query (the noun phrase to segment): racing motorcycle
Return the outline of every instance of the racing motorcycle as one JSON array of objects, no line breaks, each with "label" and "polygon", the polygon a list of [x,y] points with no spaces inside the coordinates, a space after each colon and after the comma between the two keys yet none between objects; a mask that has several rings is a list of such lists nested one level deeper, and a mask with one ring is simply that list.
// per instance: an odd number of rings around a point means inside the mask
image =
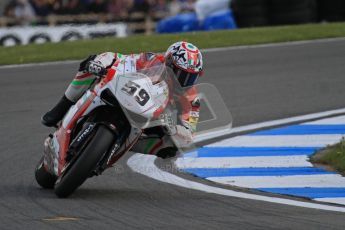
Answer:
[{"label": "racing motorcycle", "polygon": [[[138,71],[134,70],[133,60],[127,58],[109,69],[106,75],[97,79],[92,86],[67,113],[54,132],[47,137],[44,143],[44,153],[35,170],[35,179],[41,187],[53,189],[56,195],[61,198],[67,197],[73,193],[87,178],[100,175],[106,169],[110,167],[134,145],[142,134],[143,130],[149,127],[161,126],[168,127],[172,125],[171,116],[167,116],[168,112],[168,103],[170,104],[172,92],[169,82],[172,78],[168,76],[167,67],[163,64]],[[168,125],[164,126],[167,121]]]}]

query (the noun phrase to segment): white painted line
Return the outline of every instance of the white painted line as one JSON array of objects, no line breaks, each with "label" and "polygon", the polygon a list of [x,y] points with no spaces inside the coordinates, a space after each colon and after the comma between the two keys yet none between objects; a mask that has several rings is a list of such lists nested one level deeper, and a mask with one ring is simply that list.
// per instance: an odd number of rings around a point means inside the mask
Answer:
[{"label": "white painted line", "polygon": [[[293,46],[298,45],[313,44],[324,43],[341,41],[345,41],[345,38],[329,38],[327,39],[318,39],[303,41],[288,42],[272,43],[267,44],[251,45],[242,46],[226,47],[204,49],[200,50],[204,53],[219,52],[221,52],[235,50],[249,49],[258,48],[281,47],[286,46]],[[80,62],[80,60],[70,60],[66,61],[47,62],[43,63],[32,63],[26,64],[10,65],[0,66],[0,69],[21,68],[24,68],[38,66],[55,65],[70,64],[74,64]]]},{"label": "white painted line", "polygon": [[345,116],[336,116],[338,117],[328,118],[324,119],[311,122],[307,122],[303,124],[314,125],[341,125],[341,124],[345,125]]},{"label": "white painted line", "polygon": [[134,154],[133,156],[128,159],[127,163],[130,168],[134,171],[159,181],[175,185],[189,189],[197,190],[210,193],[228,196],[232,197],[248,199],[262,201],[279,204],[295,206],[329,211],[345,212],[345,208],[328,205],[297,201],[288,199],[265,196],[233,191],[231,190],[210,186],[192,181],[186,180],[170,173],[163,171],[156,167],[154,163],[156,157],[154,156],[138,154]]},{"label": "white painted line", "polygon": [[334,144],[340,141],[344,135],[340,134],[332,134],[328,135],[287,135],[265,136],[239,136],[232,138],[224,140],[208,145],[208,147],[324,147],[328,145]]},{"label": "white painted line", "polygon": [[202,51],[203,53],[212,52],[221,52],[235,50],[249,49],[258,48],[268,48],[275,47],[294,46],[298,45],[315,44],[324,43],[341,41],[345,41],[345,38],[341,37],[343,38],[333,38],[319,39],[300,41],[286,42],[272,43],[266,44],[252,45],[248,45],[231,47],[217,48],[203,49]]},{"label": "white painted line", "polygon": [[320,175],[305,175],[283,176],[261,176],[263,177],[256,176],[234,177],[210,177],[205,179],[219,183],[241,187],[252,188],[278,188],[299,187],[303,188],[308,187],[345,187],[345,178],[340,175],[336,174],[326,174]]},{"label": "white painted line", "polygon": [[343,197],[339,198],[318,198],[313,200],[324,202],[339,204],[345,205],[345,196],[344,198]]},{"label": "white painted line", "polygon": [[274,167],[312,167],[312,164],[308,160],[308,155],[298,155],[296,156],[271,156],[249,157],[202,157],[194,158],[192,157],[178,158],[175,163],[177,167],[182,169],[185,168],[241,168]]},{"label": "white painted line", "polygon": [[315,119],[319,119],[324,117],[329,116],[339,115],[345,113],[345,108],[340,108],[342,109],[339,109],[328,111],[304,115],[281,119],[254,124],[248,125],[243,126],[221,131],[215,132],[206,133],[198,135],[194,138],[194,142],[198,143],[199,142],[205,141],[210,139],[219,137],[225,135],[234,134],[242,132],[246,132],[254,130],[267,128],[269,127],[283,125],[291,123],[296,123],[303,122],[309,120]]},{"label": "white painted line", "polygon": [[61,65],[72,64],[76,64],[80,62],[80,60],[70,60],[68,61],[59,61],[53,62],[35,63],[24,64],[8,65],[0,66],[0,70],[2,69],[6,69],[23,68],[39,67],[44,66],[52,66]]}]

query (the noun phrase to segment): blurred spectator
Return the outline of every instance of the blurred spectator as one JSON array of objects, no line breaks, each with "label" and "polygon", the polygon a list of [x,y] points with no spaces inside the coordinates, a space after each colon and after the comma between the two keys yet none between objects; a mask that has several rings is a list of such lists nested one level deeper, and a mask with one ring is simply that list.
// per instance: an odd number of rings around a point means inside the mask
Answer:
[{"label": "blurred spectator", "polygon": [[213,1],[207,0],[198,0],[195,5],[195,10],[199,21],[202,21],[207,17],[213,13],[218,11],[228,9],[230,4],[230,0],[211,0]]},{"label": "blurred spectator", "polygon": [[148,13],[150,9],[150,4],[149,0],[134,0],[132,4],[132,6],[130,10],[129,9],[130,13],[133,12],[141,12]]},{"label": "blurred spectator", "polygon": [[16,0],[12,0],[10,1],[6,4],[4,8],[4,12],[3,15],[7,17],[14,17],[14,11],[16,4]]},{"label": "blurred spectator", "polygon": [[195,2],[197,1],[193,0],[185,0],[181,2],[181,10],[184,12],[191,12],[195,10]]},{"label": "blurred spectator", "polygon": [[78,14],[82,14],[86,12],[86,8],[84,4],[79,0],[67,0],[67,4],[63,7],[64,13],[65,14],[75,15]]},{"label": "blurred spectator", "polygon": [[[182,12],[191,12],[195,11],[195,6],[196,0],[171,0],[168,5],[168,7],[170,15],[176,15]],[[213,0],[209,2],[211,3],[212,2]]]},{"label": "blurred spectator", "polygon": [[17,14],[24,14],[26,18],[32,16],[30,12],[34,12],[33,14],[40,17],[44,17],[53,14],[61,14],[65,15],[72,14],[70,15],[89,13],[109,13],[113,15],[125,15],[132,12],[142,12],[146,13],[151,12],[158,12],[169,13],[174,16],[182,11],[189,11],[193,10],[195,0],[10,0],[5,8],[4,14],[5,16],[14,17],[14,9],[18,6]]},{"label": "blurred spectator", "polygon": [[81,4],[85,6],[89,5],[90,3],[94,1],[95,0],[80,0]]},{"label": "blurred spectator", "polygon": [[52,13],[52,6],[49,2],[48,0],[30,0],[30,2],[35,12],[36,16],[40,16],[44,17],[47,16]]},{"label": "blurred spectator", "polygon": [[57,14],[68,15],[73,15],[85,13],[85,5],[79,0],[55,0],[55,1],[53,4],[53,12]]},{"label": "blurred spectator", "polygon": [[88,12],[95,13],[106,13],[107,9],[107,2],[104,0],[93,0],[88,6]]},{"label": "blurred spectator", "polygon": [[168,3],[168,7],[170,15],[176,15],[181,12],[181,4],[180,0],[171,0],[169,4]]},{"label": "blurred spectator", "polygon": [[128,11],[129,7],[129,2],[125,0],[109,0],[109,2],[107,6],[107,12],[111,14],[112,15],[117,16],[126,15]]},{"label": "blurred spectator", "polygon": [[17,19],[24,24],[28,24],[34,20],[35,18],[35,14],[34,10],[28,0],[13,0],[9,2],[5,8],[5,12],[4,13],[5,16],[10,17]]},{"label": "blurred spectator", "polygon": [[[71,15],[92,13],[109,14],[115,18],[125,16],[131,13],[136,12],[149,14],[150,13],[159,13],[175,15],[182,11],[188,11],[193,10],[194,0],[5,0],[7,3],[4,12],[4,16],[18,19],[19,22],[29,23],[37,19],[36,23],[42,21],[40,17],[45,17],[52,14],[63,15]],[[137,20],[134,16],[133,20]],[[140,21],[140,14],[138,19]]]},{"label": "blurred spectator", "polygon": [[54,0],[52,3],[52,13],[56,14],[60,14],[61,11],[63,7],[63,3],[62,0]]},{"label": "blurred spectator", "polygon": [[153,2],[152,1],[151,8],[152,6],[151,10],[154,12],[160,12],[165,13],[169,12],[169,10],[168,5],[166,0],[157,0]]}]

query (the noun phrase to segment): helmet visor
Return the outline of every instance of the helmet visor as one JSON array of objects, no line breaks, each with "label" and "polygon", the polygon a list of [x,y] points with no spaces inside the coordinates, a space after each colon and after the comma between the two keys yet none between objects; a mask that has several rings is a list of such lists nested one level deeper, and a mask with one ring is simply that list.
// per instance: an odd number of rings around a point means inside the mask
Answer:
[{"label": "helmet visor", "polygon": [[198,78],[199,74],[200,73],[190,73],[177,68],[174,68],[174,72],[181,86],[182,87],[186,87],[193,86],[196,82]]}]

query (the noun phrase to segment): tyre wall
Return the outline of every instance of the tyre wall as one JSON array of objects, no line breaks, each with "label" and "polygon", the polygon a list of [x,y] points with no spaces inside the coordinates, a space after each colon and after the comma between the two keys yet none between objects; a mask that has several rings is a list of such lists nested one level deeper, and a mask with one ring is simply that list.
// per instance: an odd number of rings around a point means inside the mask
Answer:
[{"label": "tyre wall", "polygon": [[68,26],[63,25],[61,26],[56,26],[52,27],[48,26],[34,26],[36,27],[23,26],[4,28],[0,28],[0,46],[10,46],[32,44],[39,44],[51,42],[73,41],[83,39],[90,39],[104,37],[123,37],[127,36],[127,28],[126,24],[120,23],[115,23],[113,24],[82,25]]},{"label": "tyre wall", "polygon": [[332,22],[341,21],[345,21],[345,0],[234,0],[229,4],[233,10],[236,21],[239,27],[254,27],[258,26],[281,25],[303,24],[321,22],[327,21]]}]

